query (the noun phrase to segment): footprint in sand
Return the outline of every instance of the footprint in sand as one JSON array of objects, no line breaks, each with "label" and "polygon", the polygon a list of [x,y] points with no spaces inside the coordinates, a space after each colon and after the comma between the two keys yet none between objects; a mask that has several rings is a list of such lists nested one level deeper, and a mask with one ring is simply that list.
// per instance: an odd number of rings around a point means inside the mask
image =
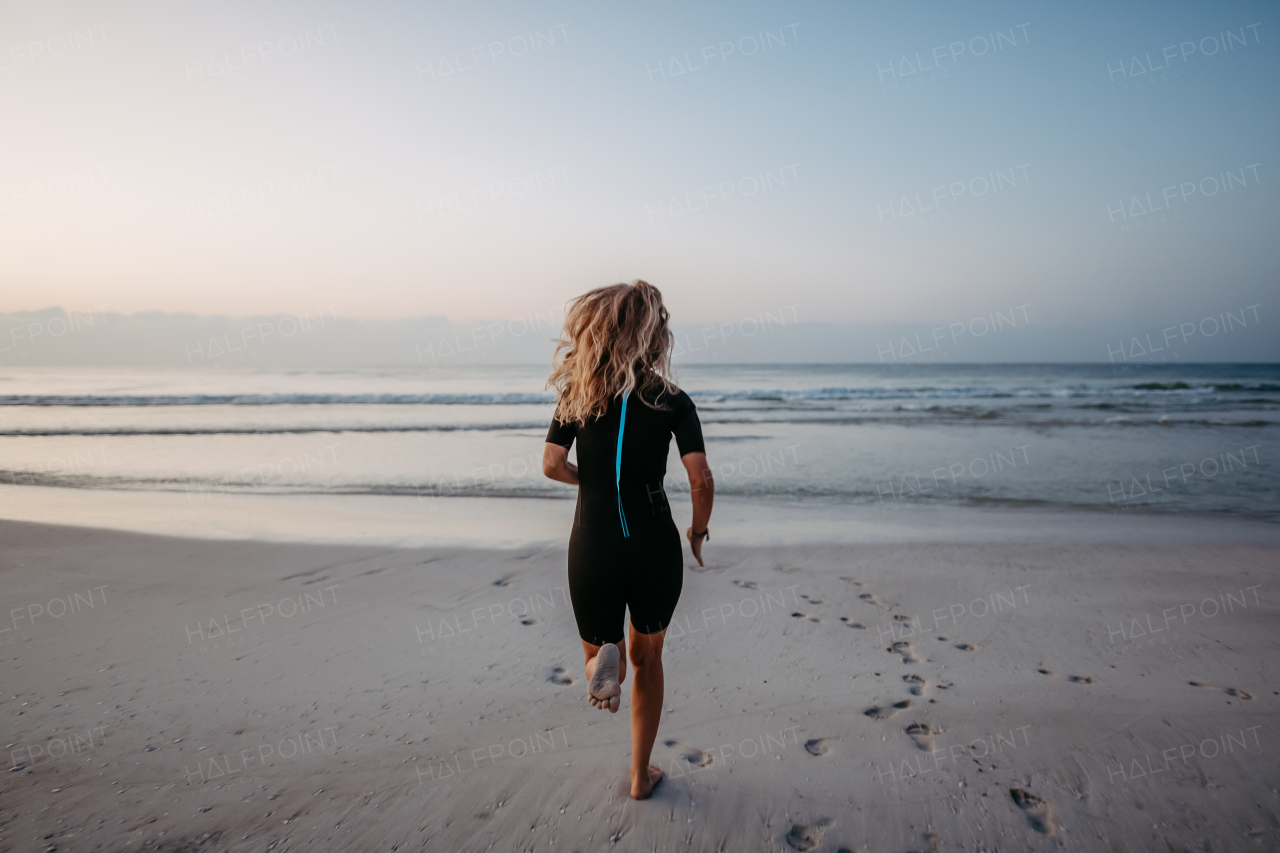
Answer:
[{"label": "footprint in sand", "polygon": [[820,738],[807,741],[804,746],[808,753],[815,756],[821,756],[831,754],[833,750],[830,738]]},{"label": "footprint in sand", "polygon": [[1057,827],[1053,817],[1052,809],[1043,799],[1036,795],[1019,788],[1010,788],[1010,794],[1015,804],[1025,812],[1033,829],[1041,833],[1051,835],[1055,834]]},{"label": "footprint in sand", "polygon": [[844,622],[848,627],[865,630],[867,626],[855,621],[850,620],[850,618],[846,616],[841,616],[840,621]]},{"label": "footprint in sand", "polygon": [[539,620],[530,617],[526,617],[519,620],[521,625],[528,626],[539,624]]},{"label": "footprint in sand", "polygon": [[775,567],[775,571],[777,571],[786,574],[793,574],[798,572],[801,570],[799,568],[791,567],[780,567]]},{"label": "footprint in sand", "polygon": [[916,663],[920,660],[913,654],[913,649],[910,643],[906,641],[899,641],[892,644],[887,650],[892,653],[900,655],[903,663]]},{"label": "footprint in sand", "polygon": [[560,667],[553,667],[550,671],[547,680],[555,684],[563,686],[572,685],[575,680],[572,676],[568,675],[565,669]]},{"label": "footprint in sand", "polygon": [[845,576],[841,576],[840,579],[841,580],[852,583],[856,586],[862,586],[862,583],[851,577]]},{"label": "footprint in sand", "polygon": [[966,651],[976,651],[977,647],[969,643],[962,642],[954,644],[955,648]]},{"label": "footprint in sand", "polygon": [[759,590],[760,588],[758,583],[752,581],[734,580],[733,583],[742,588],[753,590]]},{"label": "footprint in sand", "polygon": [[817,623],[821,621],[819,617],[815,616],[811,616],[800,612],[794,612],[790,615],[795,618],[801,618],[808,619],[809,621]]},{"label": "footprint in sand", "polygon": [[912,701],[908,699],[896,703],[888,707],[872,707],[862,713],[867,716],[877,720],[886,720],[894,716],[902,710],[912,707]]},{"label": "footprint in sand", "polygon": [[1254,696],[1246,691],[1236,688],[1231,687],[1227,688],[1221,688],[1215,685],[1193,681],[1187,683],[1192,686],[1208,689],[1220,689],[1227,694],[1234,697],[1249,700],[1253,700]]},{"label": "footprint in sand", "polygon": [[919,696],[923,696],[928,683],[925,678],[917,674],[913,674],[903,675],[903,681],[909,685],[909,691],[912,695]]},{"label": "footprint in sand", "polygon": [[933,736],[943,732],[940,728],[924,723],[914,722],[906,727],[905,731],[915,742],[920,749],[927,751],[933,751]]},{"label": "footprint in sand", "polygon": [[[1089,684],[1096,683],[1096,679],[1088,676],[1070,675],[1065,677],[1070,683]],[[1038,673],[1050,676],[1057,676],[1058,672],[1045,668],[1036,669]]]},{"label": "footprint in sand", "polygon": [[516,576],[514,572],[503,576],[493,582],[493,586],[504,587],[508,586],[511,580]]},{"label": "footprint in sand", "polygon": [[806,826],[798,824],[793,824],[785,840],[789,847],[798,851],[808,851],[820,845],[826,828],[831,826],[835,823],[829,819],[821,819],[811,826]]},{"label": "footprint in sand", "polygon": [[680,757],[692,764],[699,767],[706,767],[713,763],[713,758],[712,754],[673,739],[664,741],[665,746],[673,748],[678,748],[681,750]]},{"label": "footprint in sand", "polygon": [[824,603],[824,599],[819,598],[806,595],[800,596],[807,601],[812,604],[819,605]]},{"label": "footprint in sand", "polygon": [[884,602],[875,595],[871,593],[864,593],[859,595],[860,599],[877,606],[884,606]]},{"label": "footprint in sand", "polygon": [[913,617],[905,615],[899,614],[893,617],[895,621],[906,623],[914,627],[914,621]]}]

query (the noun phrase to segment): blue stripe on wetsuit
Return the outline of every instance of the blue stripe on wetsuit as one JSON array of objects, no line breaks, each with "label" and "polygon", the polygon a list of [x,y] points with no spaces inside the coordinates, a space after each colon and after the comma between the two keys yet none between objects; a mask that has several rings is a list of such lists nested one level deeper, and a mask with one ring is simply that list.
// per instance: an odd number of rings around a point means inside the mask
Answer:
[{"label": "blue stripe on wetsuit", "polygon": [[629,532],[622,504],[620,490],[620,481],[622,454],[622,447],[628,397],[624,396],[622,404],[620,422],[618,432],[615,474],[615,481],[618,497],[618,509],[624,538],[629,538]]}]

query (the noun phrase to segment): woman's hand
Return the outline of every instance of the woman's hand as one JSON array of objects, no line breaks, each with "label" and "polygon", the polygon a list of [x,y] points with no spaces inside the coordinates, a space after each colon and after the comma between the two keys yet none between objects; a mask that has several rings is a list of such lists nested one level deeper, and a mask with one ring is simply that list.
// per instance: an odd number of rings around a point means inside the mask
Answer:
[{"label": "woman's hand", "polygon": [[692,554],[700,567],[704,567],[704,563],[701,554],[702,543],[706,537],[695,537],[692,526],[686,530],[686,535],[690,542]]}]

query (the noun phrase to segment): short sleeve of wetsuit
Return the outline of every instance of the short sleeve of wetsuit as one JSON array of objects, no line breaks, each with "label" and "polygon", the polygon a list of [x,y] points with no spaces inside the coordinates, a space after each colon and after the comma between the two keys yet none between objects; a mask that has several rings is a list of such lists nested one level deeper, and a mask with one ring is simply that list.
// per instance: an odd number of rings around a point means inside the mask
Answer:
[{"label": "short sleeve of wetsuit", "polygon": [[705,453],[704,439],[694,403],[682,390],[673,400],[672,432],[675,436],[680,456],[695,452]]},{"label": "short sleeve of wetsuit", "polygon": [[565,447],[566,449],[570,448],[577,434],[578,425],[574,423],[565,424],[554,417],[546,438],[546,442]]}]

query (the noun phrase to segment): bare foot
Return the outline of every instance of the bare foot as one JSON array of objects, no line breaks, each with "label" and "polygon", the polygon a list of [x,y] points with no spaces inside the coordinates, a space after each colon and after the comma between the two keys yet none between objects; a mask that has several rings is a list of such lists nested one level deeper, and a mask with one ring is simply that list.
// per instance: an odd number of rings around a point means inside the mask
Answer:
[{"label": "bare foot", "polygon": [[634,799],[639,800],[648,799],[654,790],[664,777],[663,771],[655,765],[648,765],[646,778],[642,778],[633,771],[630,796]]},{"label": "bare foot", "polygon": [[619,649],[615,644],[610,643],[602,646],[593,660],[592,672],[588,673],[589,681],[589,701],[595,707],[608,710],[612,713],[617,713],[620,703],[621,687],[618,681]]}]

